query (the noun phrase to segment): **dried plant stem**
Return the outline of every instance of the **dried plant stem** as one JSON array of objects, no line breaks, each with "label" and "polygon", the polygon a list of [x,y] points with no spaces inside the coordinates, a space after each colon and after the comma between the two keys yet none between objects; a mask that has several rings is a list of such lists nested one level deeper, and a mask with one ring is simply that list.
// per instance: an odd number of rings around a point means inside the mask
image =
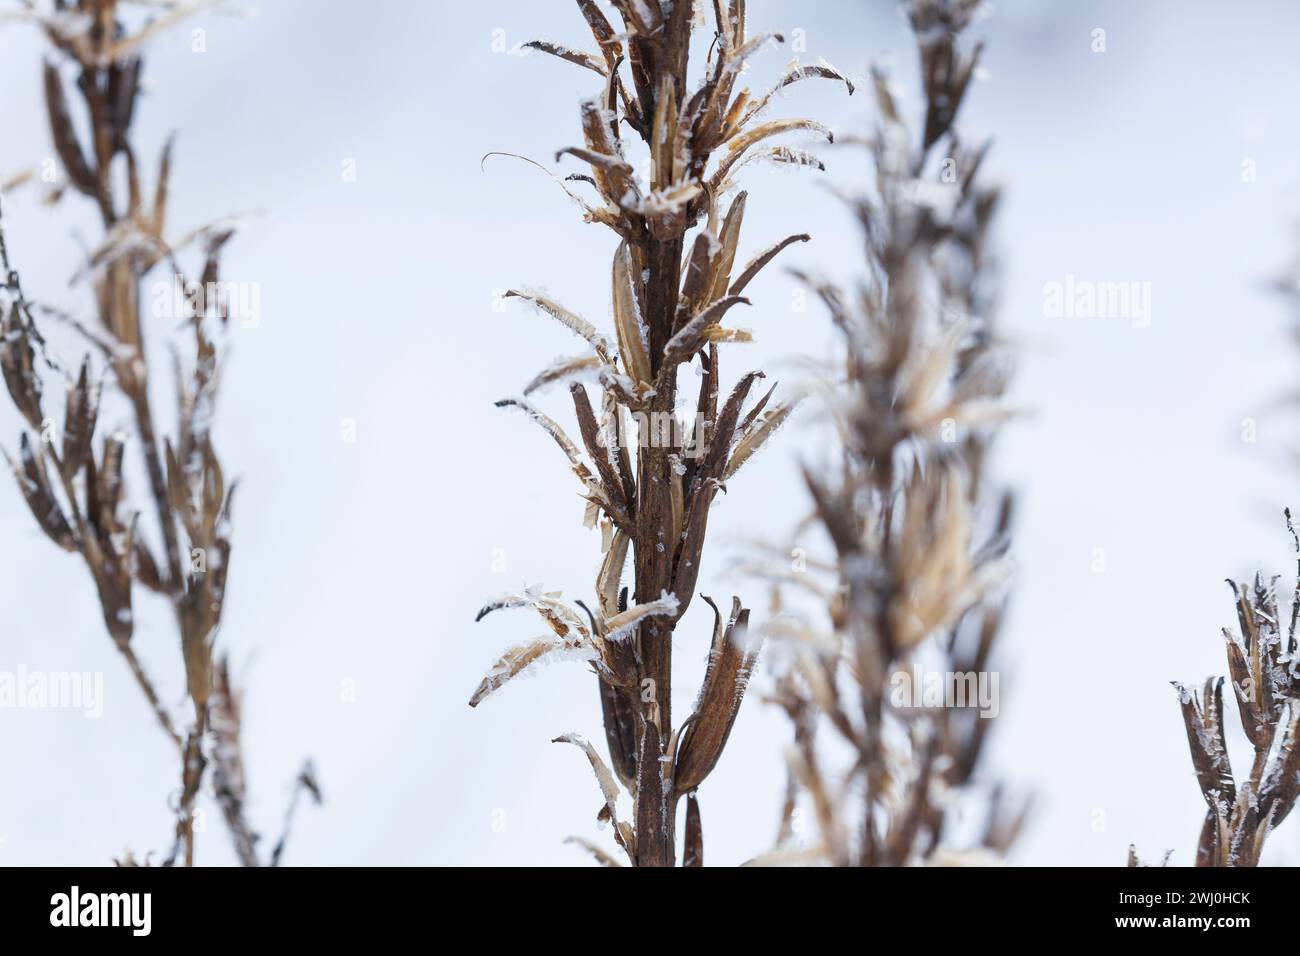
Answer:
[{"label": "dried plant stem", "polygon": [[[586,320],[543,296],[511,289],[585,339],[592,353],[563,361],[537,376],[525,391],[595,368],[602,389],[598,413],[582,383],[569,386],[583,445],[573,442],[556,422],[519,398],[497,403],[525,411],[563,450],[585,491],[587,526],[601,525],[603,558],[597,578],[595,610],[533,589],[492,602],[479,616],[501,607],[531,607],[542,615],[555,635],[510,649],[472,695],[472,706],[536,661],[559,650],[580,655],[596,672],[612,772],[587,741],[570,734],[556,740],[584,747],[606,797],[599,818],[613,823],[615,840],[635,866],[673,866],[676,861],[676,813],[681,797],[688,797],[690,820],[683,860],[698,866],[704,857],[698,787],[716,764],[734,722],[759,648],[748,639],[748,612],[736,599],[726,623],[716,608],[712,659],[695,710],[677,727],[671,709],[674,633],[695,594],[711,506],[719,490],[775,429],[789,409],[781,404],[763,412],[771,392],[744,411],[759,372],[747,373],[720,403],[719,344],[747,340],[748,333],[720,324],[732,306],[749,302],[738,293],[777,252],[804,234],[787,239],[740,269],[735,259],[747,196],[742,192],[724,206],[734,173],[752,158],[819,167],[816,158],[787,148],[754,148],[770,136],[793,130],[829,131],[808,120],[758,121],[773,93],[756,99],[736,86],[746,60],[775,36],[747,36],[744,0],[714,3],[713,43],[697,88],[687,85],[694,5],[647,0],[615,0],[623,27],[617,31],[592,0],[576,0],[601,52],[595,56],[542,40],[528,45],[600,74],[605,89],[582,106],[583,146],[560,150],[588,164],[591,172],[567,177],[595,188],[598,204],[588,203],[559,181],[591,221],[606,225],[620,238],[610,274],[617,349]],[[676,424],[680,370],[698,360],[701,384],[694,410],[698,433],[683,436]],[[623,139],[624,127],[636,133],[651,156],[647,181],[635,176]],[[793,65],[772,91],[813,76],[850,82],[832,67]],[[632,820],[617,820],[619,782],[632,793]],[[631,549],[631,605],[621,581]],[[628,441],[627,420],[635,421],[637,435]]]},{"label": "dried plant stem", "polygon": [[125,659],[137,684],[155,715],[162,730],[171,738],[178,748],[183,748],[184,744],[159,696],[153,683],[146,673],[134,650],[129,643],[118,643],[116,646]]},{"label": "dried plant stem", "polygon": [[[196,240],[203,246],[202,288],[218,286],[220,251],[232,230],[208,226],[173,244],[166,237],[172,142],[162,149],[151,204],[145,201],[130,131],[143,66],[139,51],[143,39],[195,9],[193,5],[164,0],[148,5],[157,20],[129,16],[130,0],[55,0],[48,11],[28,3],[21,14],[43,32],[55,56],[44,64],[44,90],[51,137],[67,178],[47,199],[74,192],[94,203],[104,228],[101,242],[78,275],[92,284],[100,327],[93,332],[76,324],[97,347],[133,417],[163,551],[161,569],[139,529],[140,510],[133,509],[123,475],[124,436],[105,437],[98,457],[94,445],[103,382],[94,380],[89,355],[76,378],[69,380],[61,446],[43,409],[44,386],[38,360],[56,371],[0,235],[8,308],[3,315],[0,364],[9,393],[29,428],[42,436],[34,443],[24,431],[14,472],[35,519],[54,544],[81,555],[95,583],[105,625],[159,724],[178,750],[180,786],[173,843],[163,865],[194,865],[196,809],[209,766],[215,764],[224,816],[241,863],[258,866],[255,833],[243,814],[242,766],[236,795],[228,783],[240,763],[238,710],[229,705],[235,694],[225,679],[225,662],[214,659],[231,553],[229,534],[231,495],[210,433],[221,363],[215,334],[228,318],[223,301],[203,298],[183,318],[193,349],[187,364],[177,349],[177,434],[161,438],[149,388],[150,371],[141,294],[144,278],[160,263],[168,266],[179,283],[185,274],[176,257],[181,247]],[[175,619],[193,721],[178,728],[133,648],[135,584],[166,598]],[[83,143],[61,67],[70,67],[88,131]],[[217,747],[209,755],[214,699],[224,718]]]},{"label": "dried plant stem", "polygon": [[[866,239],[867,275],[849,292],[821,279],[797,272],[824,304],[843,337],[843,351],[827,371],[824,391],[843,446],[833,468],[803,469],[816,520],[834,550],[835,562],[802,570],[810,578],[828,566],[831,580],[807,588],[826,597],[825,616],[785,614],[781,590],[790,576],[773,574],[774,631],[790,636],[791,662],[772,696],[791,719],[790,783],[776,851],[756,862],[815,860],[841,866],[891,866],[979,859],[1004,852],[1020,827],[1023,811],[1005,821],[998,790],[987,795],[988,823],[974,847],[950,845],[949,808],[958,795],[976,795],[975,771],[997,702],[988,658],[1003,615],[996,589],[1010,532],[1010,496],[988,488],[983,464],[1001,418],[1007,361],[992,334],[991,262],[984,249],[998,191],[985,187],[978,175],[984,149],[965,150],[953,125],[980,55],[962,50],[960,40],[978,5],[976,0],[907,0],[905,7],[916,38],[925,97],[923,133],[917,138],[906,123],[883,72],[872,71],[881,123],[867,144],[874,167],[874,189],[849,201]],[[962,692],[919,704],[909,691],[921,660],[941,661],[939,674]],[[812,846],[795,847],[791,823],[800,791],[812,802],[818,833]],[[855,758],[843,773],[822,752],[817,733],[823,723],[849,746]]]}]

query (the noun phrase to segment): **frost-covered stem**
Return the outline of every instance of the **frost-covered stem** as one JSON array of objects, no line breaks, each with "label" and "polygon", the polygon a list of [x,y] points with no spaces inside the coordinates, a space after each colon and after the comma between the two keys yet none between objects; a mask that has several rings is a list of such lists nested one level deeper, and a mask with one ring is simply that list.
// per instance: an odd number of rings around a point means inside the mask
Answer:
[{"label": "frost-covered stem", "polygon": [[[651,441],[640,450],[638,472],[641,497],[638,507],[635,547],[635,595],[638,603],[652,602],[673,586],[673,557],[678,544],[674,538],[669,455],[672,449]],[[670,619],[655,618],[640,627],[638,753],[645,753],[641,745],[648,722],[655,722],[661,747],[671,738],[672,639],[676,622],[692,597],[683,593],[678,615]],[[687,226],[684,222],[677,234],[663,240],[647,235],[643,246],[645,266],[644,312],[652,371],[657,375],[666,343],[672,335],[677,306],[681,264]],[[636,866],[674,867],[676,798],[670,781],[664,781],[664,763],[656,759],[649,775],[652,794],[638,787],[636,819],[639,823],[635,858]],[[685,96],[689,53],[691,4],[682,3],[670,13],[652,83],[642,101],[643,115],[654,116],[653,94],[668,80],[680,98]],[[674,414],[676,394],[675,380],[661,386],[651,402],[651,421],[657,413]],[[641,813],[644,800],[663,805],[661,813]]]},{"label": "frost-covered stem", "polygon": [[[670,586],[675,542],[671,541],[672,513],[669,491],[669,448],[643,448],[640,469],[640,487],[644,490],[638,520],[636,551],[636,599],[638,603],[651,602]],[[639,694],[641,720],[637,727],[638,753],[643,752],[641,744],[648,723],[655,723],[660,742],[669,740],[672,730],[671,708],[672,644],[675,619],[652,618],[640,629]],[[651,814],[651,832],[638,833],[636,858],[638,866],[674,866],[674,839],[675,799],[670,799],[663,814]],[[658,792],[646,794],[638,790],[637,799],[663,800],[663,764],[656,760],[651,776]],[[664,389],[651,406],[654,411],[671,411],[673,404],[672,389]]]},{"label": "frost-covered stem", "polygon": [[[635,553],[637,603],[651,602],[672,586],[674,552],[678,543],[673,538],[669,453],[673,450],[651,441],[641,449],[639,486],[642,490]],[[642,626],[640,634],[640,704],[642,721],[655,721],[661,743],[671,738],[672,639],[676,621],[656,618]],[[650,240],[646,250],[646,319],[652,356],[658,357],[671,334],[679,284],[683,236],[664,241]],[[663,814],[649,816],[654,821],[650,832],[638,833],[636,860],[638,866],[672,866],[676,863],[674,846],[676,799],[669,796]],[[676,387],[671,383],[660,389],[651,403],[652,420],[657,413],[674,414]],[[663,763],[656,761],[652,777],[659,790],[643,797],[658,802],[664,799]],[[692,596],[677,595],[682,604],[679,616]],[[638,722],[638,745],[645,725]]]},{"label": "frost-covered stem", "polygon": [[[595,415],[584,384],[570,385],[583,449],[546,415],[529,412],[560,446],[586,488],[586,525],[602,524],[602,562],[597,578],[599,614],[586,608],[592,639],[569,607],[561,639],[587,647],[597,674],[613,772],[588,751],[607,799],[602,818],[615,822],[615,838],[636,866],[674,866],[676,800],[688,796],[683,860],[689,866],[703,865],[703,834],[696,791],[720,758],[757,657],[757,642],[749,642],[749,610],[735,597],[727,619],[716,605],[710,664],[692,716],[675,729],[671,710],[673,634],[695,594],[711,505],[718,490],[783,421],[790,404],[767,407],[772,389],[755,401],[750,391],[760,371],[743,374],[720,407],[718,344],[748,340],[743,330],[720,324],[729,308],[750,301],[739,293],[772,257],[805,234],[790,236],[742,267],[737,255],[746,197],[741,191],[724,212],[722,198],[736,184],[730,177],[750,148],[778,133],[821,126],[809,120],[750,125],[766,103],[735,87],[745,61],[768,37],[746,38],[744,0],[714,3],[715,30],[702,83],[689,90],[686,79],[695,4],[662,0],[612,0],[623,29],[611,25],[595,0],[576,0],[598,44],[604,64],[540,40],[530,45],[589,67],[606,78],[603,94],[582,104],[583,146],[560,150],[588,163],[592,175],[573,174],[599,194],[600,204],[583,203],[587,219],[608,225],[620,238],[611,273],[617,353],[587,320],[539,296],[518,291],[586,340],[595,354],[545,370],[526,390],[595,366],[603,384],[601,415]],[[701,377],[695,411],[704,428],[676,439],[663,429],[677,422],[678,374],[698,360]],[[560,646],[535,642],[505,655],[469,699],[472,707],[534,659]],[[637,176],[623,142],[628,129],[640,136],[650,153],[648,182]],[[633,793],[635,820],[617,821],[609,777],[615,775]],[[613,454],[608,440],[631,415],[640,428],[636,451],[620,443]],[[848,79],[826,65],[786,72],[777,88],[810,76]],[[788,148],[766,147],[760,153],[781,162],[821,165]],[[710,176],[708,166],[724,148],[728,152]],[[633,581],[621,586],[630,555]],[[528,407],[509,398],[497,405]],[[686,257],[687,237],[698,228]]]}]

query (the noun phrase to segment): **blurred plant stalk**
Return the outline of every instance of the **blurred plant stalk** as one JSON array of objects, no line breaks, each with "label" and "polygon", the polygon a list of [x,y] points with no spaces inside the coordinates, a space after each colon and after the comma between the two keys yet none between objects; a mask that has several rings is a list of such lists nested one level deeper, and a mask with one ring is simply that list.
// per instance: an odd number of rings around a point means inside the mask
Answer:
[{"label": "blurred plant stalk", "polygon": [[[924,110],[919,130],[908,123],[884,72],[872,70],[879,120],[872,137],[856,141],[870,156],[875,178],[861,196],[845,197],[863,233],[867,273],[848,291],[813,275],[797,273],[825,306],[842,337],[842,350],[819,382],[840,442],[829,468],[803,468],[817,527],[829,538],[834,557],[773,573],[773,636],[782,638],[789,660],[772,696],[793,723],[787,794],[775,849],[754,863],[828,863],[842,867],[991,862],[1000,859],[1021,828],[1025,808],[1009,809],[998,786],[986,787],[976,773],[997,706],[982,706],[970,695],[919,708],[910,687],[922,670],[940,675],[954,686],[997,687],[991,656],[1001,623],[1013,500],[986,476],[986,458],[1006,413],[1002,401],[1011,362],[992,325],[994,270],[987,238],[999,194],[978,176],[987,147],[967,148],[953,125],[977,69],[980,49],[963,50],[961,39],[980,5],[974,0],[909,0],[904,6],[917,41]],[[954,809],[962,800],[981,804],[983,821],[960,834]],[[812,614],[787,611],[782,595],[794,586],[813,596]],[[852,758],[843,772],[819,733],[833,731]],[[801,836],[796,815],[802,800],[810,801],[815,828]]]},{"label": "blurred plant stalk", "polygon": [[[44,197],[52,205],[70,191],[90,201],[99,213],[103,235],[74,277],[92,287],[96,321],[84,323],[26,297],[0,237],[8,305],[3,317],[0,368],[13,401],[37,438],[21,433],[18,460],[9,460],[38,525],[57,546],[81,556],[96,586],[104,623],[162,729],[177,750],[180,772],[174,840],[163,865],[195,863],[195,806],[205,781],[210,781],[242,864],[259,865],[258,836],[246,818],[239,694],[229,680],[227,661],[213,651],[224,605],[230,556],[231,493],[211,437],[220,368],[217,333],[227,318],[220,300],[185,318],[182,335],[170,343],[175,373],[176,433],[161,437],[150,391],[151,364],[140,294],[145,277],[159,264],[178,279],[186,274],[176,256],[190,246],[199,247],[202,284],[217,284],[221,249],[234,232],[230,224],[208,225],[175,239],[166,238],[172,140],[162,150],[153,189],[146,194],[131,131],[144,66],[140,51],[148,37],[198,9],[193,3],[141,3],[148,18],[131,17],[126,0],[56,0],[47,8],[25,3],[23,16],[37,26],[52,48],[42,75],[51,138],[66,178]],[[175,721],[134,651],[135,585],[164,598],[173,611],[191,716]],[[36,316],[74,328],[99,357],[96,363],[88,354],[75,375],[62,368],[47,347]],[[117,433],[102,438],[97,456],[95,433],[105,378],[128,406],[134,434]],[[133,502],[122,473],[128,444],[139,447],[149,488],[143,507]],[[67,387],[62,427],[46,410],[45,379],[62,377]],[[148,544],[140,522],[142,509],[152,509],[160,551]],[[319,796],[309,763],[298,774],[291,806],[301,788]]]}]

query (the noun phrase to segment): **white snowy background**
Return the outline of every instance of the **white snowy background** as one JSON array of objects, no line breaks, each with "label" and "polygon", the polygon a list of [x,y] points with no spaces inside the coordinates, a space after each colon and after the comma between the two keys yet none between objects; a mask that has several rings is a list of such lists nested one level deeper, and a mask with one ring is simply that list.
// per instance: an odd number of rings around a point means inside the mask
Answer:
[{"label": "white snowy background", "polygon": [[[472,623],[484,598],[526,584],[588,594],[599,551],[562,458],[538,428],[491,405],[574,344],[563,329],[521,306],[494,311],[494,289],[525,283],[599,322],[607,320],[611,233],[589,224],[536,169],[482,154],[505,149],[545,161],[578,138],[577,103],[598,90],[596,76],[544,55],[497,52],[537,36],[589,46],[587,29],[573,3],[263,0],[252,19],[201,16],[207,52],[193,53],[189,27],[167,33],[151,47],[136,127],[149,171],[164,136],[178,129],[172,220],[179,229],[237,211],[256,214],[227,251],[225,278],[261,284],[262,324],[234,331],[217,432],[228,474],[241,476],[226,622],[220,637],[244,676],[251,815],[269,837],[277,833],[289,782],[302,756],[314,757],[328,804],[303,808],[286,860],[294,864],[587,864],[566,835],[596,837],[597,789],[581,753],[547,742],[566,730],[602,740],[594,680],[579,668],[557,664],[470,711],[465,700],[501,648],[537,632],[535,620],[509,613]],[[1021,351],[1015,401],[1028,412],[1000,445],[999,473],[1021,492],[1014,601],[1001,656],[1003,708],[990,765],[1038,801],[1035,815],[1014,862],[1119,866],[1129,844],[1189,864],[1203,813],[1170,679],[1196,680],[1224,669],[1220,628],[1235,621],[1224,577],[1295,568],[1280,509],[1300,503],[1300,423],[1285,410],[1300,358],[1287,339],[1285,311],[1264,286],[1290,259],[1300,207],[1300,8],[1287,2],[999,2],[978,32],[989,40],[986,78],[971,91],[963,125],[969,139],[995,138],[989,169],[1007,190],[998,235],[1004,272],[1001,323]],[[177,783],[174,760],[104,632],[85,568],[43,539],[13,486],[0,489],[0,669],[103,671],[106,700],[101,720],[58,709],[0,711],[0,864],[105,863],[124,850],[166,850]],[[709,863],[733,864],[768,849],[777,829],[786,723],[754,693],[701,797]],[[915,63],[905,23],[892,2],[750,1],[751,29],[778,29],[856,76],[883,59],[916,106]],[[807,421],[796,421],[738,478],[714,515],[703,593],[761,596],[756,586],[723,574],[743,534],[784,535],[804,510],[795,457],[821,448]],[[814,236],[781,260],[850,279],[860,263],[853,224],[816,174],[752,169],[743,255],[797,230]],[[77,198],[45,211],[29,192],[5,197],[7,237],[28,292],[86,313],[86,293],[66,283],[96,225]],[[38,78],[42,44],[30,27],[0,26],[0,177],[50,156]],[[826,350],[834,338],[817,307],[793,311],[793,279],[772,267],[751,287],[757,344],[727,350],[728,374]],[[1066,278],[1151,282],[1153,324],[1043,317],[1043,285]],[[778,115],[814,115],[847,132],[869,129],[872,99],[820,81],[798,85],[775,105]],[[183,684],[170,620],[142,594],[136,645],[179,713]],[[703,668],[710,614],[698,601],[680,629],[676,711],[688,706]],[[823,151],[831,181],[849,188],[868,174],[864,158],[847,149]],[[199,863],[233,862],[212,805]],[[1300,860],[1300,832],[1291,821],[1269,842],[1268,861]],[[791,55],[775,47],[753,61],[749,82],[763,89]],[[20,422],[0,401],[0,442],[13,449]],[[565,414],[563,392],[543,396],[543,407]],[[1245,418],[1258,422],[1257,442],[1241,441]],[[342,420],[356,421],[357,441],[342,441]],[[1094,29],[1106,30],[1106,52],[1092,52]]]}]

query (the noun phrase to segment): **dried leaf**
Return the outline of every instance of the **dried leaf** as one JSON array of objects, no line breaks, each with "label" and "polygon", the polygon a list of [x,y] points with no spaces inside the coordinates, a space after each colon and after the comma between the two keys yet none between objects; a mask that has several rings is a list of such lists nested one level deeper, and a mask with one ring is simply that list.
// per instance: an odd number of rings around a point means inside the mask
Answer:
[{"label": "dried leaf", "polygon": [[735,124],[738,128],[744,126],[767,106],[778,91],[802,80],[810,78],[823,78],[837,80],[844,83],[850,96],[855,92],[855,87],[846,75],[827,62],[802,66],[795,59],[787,71],[769,92],[756,102]]},{"label": "dried leaf", "polygon": [[580,450],[557,423],[531,404],[521,399],[503,399],[496,402],[495,406],[499,408],[515,407],[521,410],[548,433],[565,453],[574,469],[580,477],[589,478],[591,474],[583,462]]},{"label": "dried leaf", "polygon": [[749,283],[775,256],[788,246],[796,242],[807,242],[812,238],[806,234],[798,234],[786,238],[775,244],[750,261],[728,291],[730,295],[738,295]]},{"label": "dried leaf", "polygon": [[790,402],[776,406],[751,429],[742,435],[736,445],[723,474],[723,481],[729,480],[750,457],[759,450],[770,437],[785,421],[798,402]]},{"label": "dried leaf", "polygon": [[552,742],[557,743],[562,742],[574,745],[584,750],[598,781],[604,800],[604,808],[609,819],[617,822],[617,801],[620,791],[617,783],[607,766],[592,745],[580,735],[571,733],[553,738]]},{"label": "dried leaf", "polygon": [[528,301],[547,314],[555,318],[590,344],[598,356],[607,363],[612,362],[606,339],[597,332],[594,326],[581,317],[543,295],[510,289],[504,294],[503,298],[518,297]]},{"label": "dried leaf", "polygon": [[685,324],[666,344],[660,368],[661,378],[670,374],[677,365],[688,360],[710,340],[707,335],[710,329],[718,324],[729,310],[736,304],[750,305],[750,300],[741,296],[729,295],[717,301]]},{"label": "dried leaf", "polygon": [[679,602],[675,595],[663,591],[660,598],[653,601],[635,605],[605,621],[602,630],[602,637],[608,641],[618,642],[630,636],[644,619],[653,616],[676,616],[679,609]]},{"label": "dried leaf", "polygon": [[515,646],[506,651],[504,655],[494,663],[469,700],[469,706],[477,707],[480,702],[533,665],[558,652],[581,652],[580,659],[584,661],[595,660],[598,656],[593,647],[580,639],[560,642],[550,636],[532,640]]},{"label": "dried leaf", "polygon": [[593,856],[600,865],[609,868],[618,868],[622,865],[608,853],[586,839],[574,836],[570,836],[563,841],[568,844],[572,844],[580,847]]},{"label": "dried leaf", "polygon": [[585,387],[575,382],[570,389],[574,402],[582,438],[588,454],[595,463],[600,477],[606,499],[614,505],[616,513],[610,516],[622,527],[630,531],[629,503],[623,500],[624,486],[616,471],[615,459],[611,455],[611,449],[602,445],[602,436],[589,401]]},{"label": "dried leaf", "polygon": [[612,73],[616,59],[621,55],[621,44],[613,27],[593,0],[577,0],[578,5],[605,57]]},{"label": "dried leaf", "polygon": [[814,120],[794,118],[785,118],[768,122],[748,130],[732,138],[728,143],[728,153],[720,163],[711,180],[715,184],[721,183],[737,163],[741,161],[747,149],[765,139],[791,132],[802,130],[808,130],[819,133],[826,138],[827,142],[834,143],[834,136],[830,128]]},{"label": "dried leaf", "polygon": [[581,355],[576,357],[558,359],[532,379],[523,390],[523,395],[527,396],[551,384],[598,369],[602,363],[597,355]]},{"label": "dried leaf", "polygon": [[171,165],[171,159],[174,137],[168,137],[164,145],[159,163],[158,179],[156,183],[150,225],[150,230],[155,237],[162,240],[166,224],[166,217],[170,183]]},{"label": "dried leaf", "polygon": [[542,594],[538,588],[530,588],[520,592],[509,592],[489,602],[480,609],[475,618],[476,623],[496,610],[528,607],[536,611],[556,635],[562,638],[568,637],[571,631],[589,639],[591,633],[576,611],[558,598],[558,594]]},{"label": "dried leaf", "polygon": [[524,42],[523,47],[539,50],[588,69],[602,76],[608,76],[608,71],[604,62],[592,55],[581,51],[574,50],[559,44],[543,40]]},{"label": "dried leaf", "polygon": [[711,270],[708,296],[706,301],[711,303],[723,297],[730,282],[730,274],[734,264],[748,194],[742,190],[737,196],[730,207],[719,234],[720,250],[711,262]]},{"label": "dried leaf", "polygon": [[631,249],[627,243],[622,242],[615,253],[612,272],[613,306],[619,351],[625,368],[638,388],[646,388],[652,380],[651,366],[648,351],[647,331],[642,318],[634,285],[635,273],[632,263]]}]

